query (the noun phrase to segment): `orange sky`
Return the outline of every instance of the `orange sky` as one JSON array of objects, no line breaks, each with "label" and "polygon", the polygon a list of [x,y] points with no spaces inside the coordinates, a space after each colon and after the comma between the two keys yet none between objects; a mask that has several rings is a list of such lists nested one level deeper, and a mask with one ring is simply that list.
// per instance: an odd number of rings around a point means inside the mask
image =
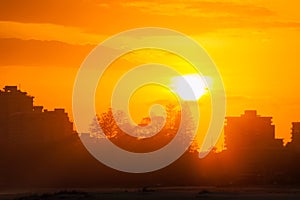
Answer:
[{"label": "orange sky", "polygon": [[276,127],[276,137],[284,137],[287,141],[290,137],[290,122],[295,121],[300,121],[299,67],[300,37],[300,2],[295,0],[282,1],[278,0],[197,0],[187,1],[177,0],[157,1],[149,0],[135,1],[67,0],[63,1],[53,0],[40,1],[36,0],[3,0],[0,7],[0,86],[21,84],[21,89],[36,97],[35,104],[42,105],[49,109],[56,107],[64,107],[71,114],[72,88],[76,73],[81,63],[93,47],[109,36],[128,29],[149,26],[155,26],[169,28],[185,33],[195,39],[205,48],[217,65],[223,78],[227,94],[227,115],[239,115],[246,109],[257,109],[259,114],[273,116]]}]

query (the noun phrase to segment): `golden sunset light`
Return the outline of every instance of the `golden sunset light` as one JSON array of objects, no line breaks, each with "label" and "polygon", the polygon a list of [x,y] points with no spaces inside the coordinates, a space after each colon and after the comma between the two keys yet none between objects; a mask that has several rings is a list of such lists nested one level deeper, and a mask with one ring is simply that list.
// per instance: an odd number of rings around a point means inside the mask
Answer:
[{"label": "golden sunset light", "polygon": [[[0,139],[0,199],[2,199],[1,188],[63,188],[87,188],[118,187],[130,192],[130,186],[139,187],[138,191],[152,193],[152,187],[183,186],[234,186],[238,188],[243,185],[287,186],[300,184],[299,160],[300,152],[300,111],[299,77],[300,69],[300,1],[292,0],[283,1],[277,0],[120,0],[3,0],[0,4]],[[201,197],[206,189],[197,192],[196,198]]]},{"label": "golden sunset light", "polygon": [[[1,85],[19,85],[30,93],[36,96],[35,103],[44,105],[50,109],[56,106],[65,107],[71,115],[71,93],[77,70],[90,51],[99,43],[110,36],[126,29],[149,26],[158,26],[175,29],[188,35],[199,42],[206,50],[216,63],[222,75],[228,97],[227,114],[238,114],[242,112],[245,106],[273,116],[276,124],[278,137],[284,137],[286,141],[290,141],[289,130],[291,121],[295,121],[300,117],[297,113],[299,97],[295,93],[297,89],[297,73],[299,62],[297,58],[299,43],[299,13],[296,8],[300,6],[297,1],[284,2],[263,0],[245,1],[228,0],[217,3],[213,1],[168,1],[162,5],[155,2],[141,1],[122,1],[106,2],[88,1],[90,3],[62,1],[64,2],[48,1],[44,2],[28,1],[21,2],[5,1],[1,7],[1,21],[0,25],[1,47]],[[167,64],[172,64],[153,56],[152,61],[158,60]],[[151,60],[151,56],[147,56],[146,61]],[[47,96],[52,96],[51,101]]]}]

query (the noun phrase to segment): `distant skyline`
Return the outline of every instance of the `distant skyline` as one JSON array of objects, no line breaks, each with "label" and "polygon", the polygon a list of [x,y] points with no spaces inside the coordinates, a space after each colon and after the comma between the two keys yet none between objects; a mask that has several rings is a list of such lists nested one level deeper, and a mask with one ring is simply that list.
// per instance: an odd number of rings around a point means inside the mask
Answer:
[{"label": "distant skyline", "polygon": [[[35,96],[35,105],[43,105],[50,110],[56,107],[64,107],[72,118],[72,110],[71,106],[73,85],[77,71],[85,57],[99,43],[112,35],[128,29],[149,26],[156,26],[174,29],[183,32],[199,42],[206,50],[215,62],[219,69],[223,79],[227,94],[227,116],[240,115],[244,110],[254,109],[264,116],[273,116],[273,121],[276,126],[276,138],[284,138],[287,142],[290,138],[291,121],[300,121],[300,109],[299,80],[300,24],[299,1],[293,1],[249,0],[250,1],[234,0],[217,1],[209,0],[181,1],[167,1],[163,4],[147,0],[141,1],[100,1],[96,0],[84,1],[36,1],[32,0],[24,1],[13,0],[1,2],[0,10],[0,87],[7,85],[20,85],[22,89]],[[160,61],[166,64],[175,65],[184,71],[184,64],[169,55],[164,55],[164,60],[160,60],[159,56],[154,52],[141,52],[141,54],[130,55],[125,59],[119,61],[112,70],[109,79],[116,79],[120,72],[118,68],[153,61]],[[110,106],[102,101],[99,106],[99,111]],[[144,113],[133,113],[138,118],[144,117]],[[164,98],[156,98],[155,101],[164,101]]]},{"label": "distant skyline", "polygon": [[[263,116],[259,114],[257,110],[249,110],[245,109],[240,115],[232,116],[226,116],[226,120],[223,128],[225,129],[228,124],[232,124],[232,119],[244,119],[245,124],[241,123],[245,128],[249,129],[247,133],[254,136],[253,137],[257,136],[257,133],[264,134],[270,134],[270,131],[265,131],[264,129],[258,130],[254,127],[248,126],[252,119],[267,119],[267,124],[271,125],[272,129],[271,134],[274,139],[280,142],[276,145],[280,145],[287,146],[284,142],[284,138],[278,137],[276,134],[276,124],[273,123],[273,116]],[[4,96],[10,93],[16,94],[17,93],[23,94],[26,98],[30,99],[29,103],[32,107],[25,106],[27,111],[24,110],[20,113],[46,113],[57,112],[65,114],[65,115],[69,121],[70,113],[65,112],[65,108],[60,107],[60,108],[55,107],[53,111],[49,111],[47,107],[40,105],[33,104],[34,100],[36,97],[31,94],[29,94],[25,91],[20,90],[19,86],[6,86],[2,89],[4,90],[0,89],[0,93],[3,93]],[[130,125],[127,130],[138,130],[144,126],[150,125],[148,131],[152,128],[151,123],[151,118],[147,117],[134,119],[137,124],[132,124],[127,118],[124,111],[122,110],[108,108],[108,110],[106,110],[101,113],[97,113],[97,121],[99,116],[105,115],[110,111],[120,113],[116,115],[124,117],[119,119],[119,123],[125,122],[125,126]],[[70,122],[71,126],[68,128],[75,129],[73,133],[76,133],[76,135],[81,136],[86,134],[96,138],[102,138],[101,134],[103,134],[103,129],[98,127],[95,128],[94,120],[90,125],[88,132],[78,132],[74,126],[73,128],[73,122]],[[198,149],[202,143],[203,145],[203,134],[206,130],[209,122],[205,117],[205,123],[202,122],[203,127],[199,128],[198,136],[195,137],[196,143],[194,143]],[[222,136],[217,143],[216,146],[210,146],[213,144],[209,144],[203,148],[206,150],[216,147],[217,152],[221,152],[228,149],[226,147],[226,142],[224,137],[224,133],[222,133]],[[166,110],[169,106],[173,107],[173,111],[180,112],[178,107],[176,104],[172,104],[172,101],[160,102],[164,106]],[[162,120],[165,114],[159,113],[154,113],[153,120]],[[182,126],[188,126],[193,123],[194,118],[191,112],[190,121],[186,121]],[[289,122],[295,135],[295,127],[299,126],[300,122]],[[241,133],[244,133],[238,123],[232,126]],[[207,109],[207,105],[199,100],[201,105]],[[168,128],[170,125],[170,121],[165,124]],[[290,132],[290,137],[293,138],[293,131]],[[8,106],[10,108],[17,109],[20,107],[14,107]],[[241,143],[237,142],[241,146],[246,146]],[[105,134],[109,135],[114,133],[110,132]],[[267,147],[264,143],[262,139],[262,144]],[[227,139],[227,143],[232,140]],[[252,127],[254,129],[249,132],[249,131]],[[136,139],[138,140],[145,137],[141,136],[143,137]],[[175,117],[173,123],[176,123]],[[147,133],[153,134],[151,131]],[[12,106],[15,103],[11,103]],[[297,138],[295,142],[298,142]],[[193,148],[191,144],[190,148]],[[7,106],[3,104],[2,106]],[[119,130],[123,130],[121,129],[117,128]],[[244,142],[248,140],[246,139]]]},{"label": "distant skyline", "polygon": [[[300,128],[300,122],[292,123],[292,141],[283,147],[283,139],[275,138],[275,127],[272,123],[272,116],[260,116],[255,110],[247,110],[239,116],[233,117],[226,117],[227,122],[224,128],[226,150],[218,151],[215,147],[210,146],[211,153],[207,154],[193,139],[194,127],[191,113],[178,110],[174,105],[166,105],[166,125],[162,126],[162,117],[147,118],[138,128],[131,125],[122,112],[110,109],[94,118],[87,133],[79,134],[75,131],[64,109],[60,108],[53,111],[43,110],[43,106],[33,106],[33,97],[22,91],[18,90],[16,86],[6,86],[0,93],[0,130],[3,140],[0,140],[1,155],[0,188],[7,185],[11,187],[26,185],[39,187],[52,186],[61,186],[67,183],[72,183],[67,187],[84,185],[107,184],[110,180],[113,186],[120,185],[128,187],[133,183],[143,187],[148,182],[158,186],[171,185],[195,185],[228,186],[263,185],[274,186],[295,184],[299,182]],[[185,148],[180,157],[171,157],[178,152],[153,154],[177,139],[175,149]],[[117,150],[108,146],[107,139],[113,144],[124,150],[116,152]],[[131,136],[125,133],[122,128],[131,132],[137,134]],[[190,140],[191,144],[189,147],[184,145]],[[61,182],[63,177],[68,177],[66,181]],[[142,155],[136,161],[136,154]],[[127,156],[134,152],[135,157]],[[100,162],[95,164],[95,158]],[[19,180],[20,174],[24,179]],[[151,177],[148,181],[145,176]],[[180,125],[183,118],[183,126]],[[181,118],[182,114],[187,116]],[[46,177],[51,177],[51,181]]]}]

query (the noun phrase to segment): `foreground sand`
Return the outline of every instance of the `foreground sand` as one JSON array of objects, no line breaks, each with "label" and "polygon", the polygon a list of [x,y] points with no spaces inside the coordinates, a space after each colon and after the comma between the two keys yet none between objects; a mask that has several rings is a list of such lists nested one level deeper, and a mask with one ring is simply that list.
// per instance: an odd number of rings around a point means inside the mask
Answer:
[{"label": "foreground sand", "polygon": [[263,200],[300,200],[300,188],[248,188],[234,188],[196,187],[160,187],[158,188],[144,188],[138,189],[134,188],[124,189],[117,188],[103,189],[92,189],[60,190],[46,189],[48,190],[22,191],[8,191],[0,193],[0,199],[6,200],[10,200],[14,199],[19,200],[32,200],[45,199],[50,200],[63,199],[67,200],[80,199],[95,200],[93,199],[110,200],[118,199],[123,200],[136,200],[143,199],[147,200],[154,199],[178,200],[185,199],[198,199],[221,200],[226,199],[251,200],[253,199],[258,200],[262,199]]}]

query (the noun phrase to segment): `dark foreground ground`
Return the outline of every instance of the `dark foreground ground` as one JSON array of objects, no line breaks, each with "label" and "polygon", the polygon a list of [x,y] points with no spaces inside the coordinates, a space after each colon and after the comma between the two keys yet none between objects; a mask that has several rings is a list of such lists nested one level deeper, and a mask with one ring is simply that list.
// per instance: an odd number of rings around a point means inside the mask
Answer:
[{"label": "dark foreground ground", "polygon": [[19,200],[37,200],[42,199],[51,200],[62,199],[66,200],[81,199],[92,200],[96,199],[107,200],[132,200],[141,199],[145,200],[156,199],[176,200],[187,199],[198,199],[221,200],[225,199],[252,200],[282,200],[280,199],[289,200],[300,200],[300,188],[234,188],[196,187],[160,187],[158,188],[142,188],[138,189],[134,188],[124,189],[117,188],[109,189],[90,189],[58,190],[49,189],[32,191],[4,191],[0,192],[0,200],[10,200],[14,199]]}]

